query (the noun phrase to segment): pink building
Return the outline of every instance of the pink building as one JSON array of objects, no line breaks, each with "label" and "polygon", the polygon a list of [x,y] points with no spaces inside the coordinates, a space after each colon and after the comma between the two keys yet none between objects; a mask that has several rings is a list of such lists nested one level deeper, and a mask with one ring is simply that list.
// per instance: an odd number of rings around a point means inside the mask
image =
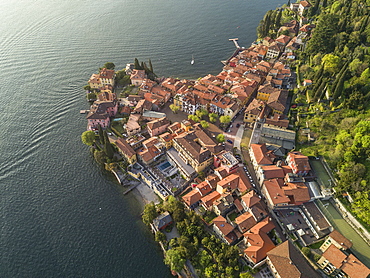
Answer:
[{"label": "pink building", "polygon": [[90,130],[95,130],[97,129],[99,125],[103,128],[107,128],[109,126],[110,122],[110,117],[112,117],[116,115],[118,107],[116,101],[95,101],[91,107],[90,106],[90,111],[88,115],[87,114],[88,125],[87,129]]},{"label": "pink building", "polygon": [[292,170],[294,174],[299,174],[297,175],[303,176],[307,175],[311,169],[310,166],[309,162],[308,157],[297,151],[296,151],[288,153],[286,160],[286,162],[288,165]]},{"label": "pink building", "polygon": [[157,120],[152,121],[147,123],[147,128],[149,133],[151,137],[164,133],[169,125],[170,125],[170,121],[168,120],[164,117]]}]

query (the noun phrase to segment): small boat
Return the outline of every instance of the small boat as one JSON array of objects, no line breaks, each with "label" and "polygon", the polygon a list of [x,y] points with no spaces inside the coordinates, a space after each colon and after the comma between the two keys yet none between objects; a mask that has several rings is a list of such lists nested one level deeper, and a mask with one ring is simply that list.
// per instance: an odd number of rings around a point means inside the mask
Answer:
[{"label": "small boat", "polygon": [[195,64],[194,63],[194,58],[192,54],[192,56],[191,65]]}]

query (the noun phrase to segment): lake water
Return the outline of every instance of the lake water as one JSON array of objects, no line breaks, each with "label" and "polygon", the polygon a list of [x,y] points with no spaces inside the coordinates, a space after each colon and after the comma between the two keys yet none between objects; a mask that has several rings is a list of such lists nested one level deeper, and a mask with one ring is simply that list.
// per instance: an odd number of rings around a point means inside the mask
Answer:
[{"label": "lake water", "polygon": [[[2,67],[0,74],[0,120],[1,124],[0,141],[0,184],[1,204],[0,277],[171,277],[167,267],[163,264],[162,255],[150,232],[140,221],[140,206],[132,194],[122,195],[122,188],[96,165],[87,147],[81,143],[80,135],[86,128],[86,119],[78,110],[89,109],[82,88],[93,73],[106,62],[114,62],[119,70],[136,57],[141,60],[151,59],[157,75],[185,78],[194,78],[221,71],[221,61],[229,57],[235,48],[229,38],[238,37],[241,46],[249,46],[254,39],[256,27],[266,11],[283,4],[283,0],[211,0],[163,1],[125,0],[121,1],[73,0],[9,0],[0,2],[0,59]],[[196,64],[189,65],[193,54]]]}]

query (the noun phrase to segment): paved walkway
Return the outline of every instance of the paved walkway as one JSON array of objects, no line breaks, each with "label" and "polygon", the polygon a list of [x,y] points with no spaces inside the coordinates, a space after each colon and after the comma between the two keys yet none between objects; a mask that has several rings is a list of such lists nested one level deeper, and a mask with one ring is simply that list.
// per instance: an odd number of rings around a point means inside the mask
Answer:
[{"label": "paved walkway", "polygon": [[234,143],[234,147],[236,147],[239,151],[240,153],[241,148],[240,146],[242,138],[243,138],[244,130],[244,126],[242,125],[240,125],[239,129],[238,129],[236,134],[235,137]]}]

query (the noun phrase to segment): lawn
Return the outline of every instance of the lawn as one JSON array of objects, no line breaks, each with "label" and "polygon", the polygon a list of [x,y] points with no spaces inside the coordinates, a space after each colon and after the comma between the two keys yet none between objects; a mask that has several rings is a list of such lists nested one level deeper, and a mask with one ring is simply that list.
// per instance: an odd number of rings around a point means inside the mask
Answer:
[{"label": "lawn", "polygon": [[232,212],[232,213],[228,215],[228,216],[231,222],[232,221],[233,222],[236,218],[238,215],[236,212]]},{"label": "lawn", "polygon": [[318,178],[318,182],[321,183],[319,184],[326,188],[330,188],[330,184],[329,180],[331,179],[329,175],[326,171],[320,160],[310,160],[310,164],[312,167],[315,173]]},{"label": "lawn", "polygon": [[123,130],[122,122],[120,121],[113,121],[111,124],[112,128],[114,128],[118,133],[119,131],[120,135],[123,133],[124,133],[124,128]]},{"label": "lawn", "polygon": [[319,241],[308,246],[309,248],[314,249],[319,249],[319,248],[323,243],[325,240],[320,240],[322,241]]}]

